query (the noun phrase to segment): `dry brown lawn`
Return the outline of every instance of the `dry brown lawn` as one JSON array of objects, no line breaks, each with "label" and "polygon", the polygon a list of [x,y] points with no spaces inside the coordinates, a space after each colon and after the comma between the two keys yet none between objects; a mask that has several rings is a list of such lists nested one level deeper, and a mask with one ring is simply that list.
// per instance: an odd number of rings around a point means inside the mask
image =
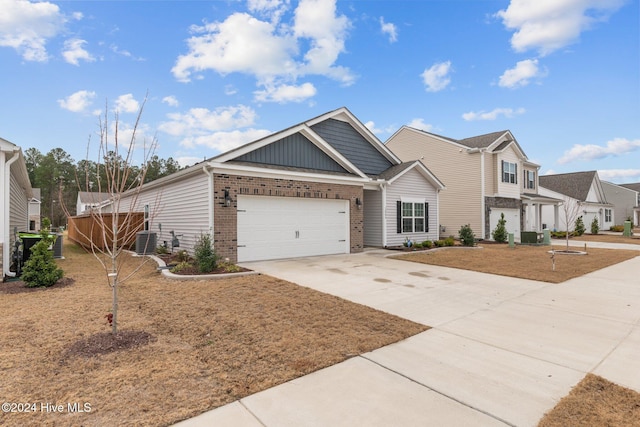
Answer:
[{"label": "dry brown lawn", "polygon": [[[589,234],[583,234],[582,236],[574,237],[570,238],[571,241],[585,241],[587,242],[592,241],[608,243],[614,243],[635,244],[640,245],[640,233],[635,234],[630,237],[625,237],[621,233],[617,234],[599,234],[595,235]],[[565,240],[563,239],[554,239],[554,243],[557,242],[559,244]]]},{"label": "dry brown lawn", "polygon": [[[0,426],[39,426],[168,425],[354,356],[406,338],[429,328],[369,308],[267,276],[250,276],[218,280],[178,281],[162,278],[151,261],[131,280],[121,285],[119,323],[122,331],[147,333],[150,337],[149,344],[86,358],[70,348],[110,330],[105,317],[111,309],[111,291],[104,274],[92,256],[73,245],[65,244],[65,259],[58,262],[72,283],[24,293],[3,293],[4,284],[0,284],[0,394],[2,402],[35,404],[31,413],[0,413]],[[67,404],[77,404],[91,412],[70,413]],[[55,405],[63,405],[63,413],[51,412]]]},{"label": "dry brown lawn", "polygon": [[554,409],[547,413],[539,423],[539,427],[589,426],[594,427],[604,426],[611,427],[617,426],[634,427],[640,427],[640,393],[617,385],[593,374],[588,374],[579,384],[574,387],[570,394],[561,400]]},{"label": "dry brown lawn", "polygon": [[[404,260],[422,263],[476,271],[507,276],[555,283],[559,283],[635,257],[640,255],[640,251],[602,249],[590,248],[587,241],[587,255],[555,255],[555,272],[552,268],[551,247],[547,246],[535,246],[517,245],[512,249],[507,244],[484,243],[476,248],[465,248],[457,247],[404,254],[397,257]],[[557,250],[564,250],[567,246],[552,246]],[[571,251],[585,248],[570,247]]]}]

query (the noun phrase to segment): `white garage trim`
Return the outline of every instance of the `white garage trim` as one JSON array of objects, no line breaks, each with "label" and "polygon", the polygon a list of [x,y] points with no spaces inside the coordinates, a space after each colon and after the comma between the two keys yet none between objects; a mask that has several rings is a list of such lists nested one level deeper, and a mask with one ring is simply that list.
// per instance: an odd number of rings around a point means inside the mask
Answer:
[{"label": "white garage trim", "polygon": [[288,197],[248,196],[239,195],[237,201],[237,256],[239,262],[345,253],[350,253],[350,238],[349,201],[337,199],[315,199]]}]

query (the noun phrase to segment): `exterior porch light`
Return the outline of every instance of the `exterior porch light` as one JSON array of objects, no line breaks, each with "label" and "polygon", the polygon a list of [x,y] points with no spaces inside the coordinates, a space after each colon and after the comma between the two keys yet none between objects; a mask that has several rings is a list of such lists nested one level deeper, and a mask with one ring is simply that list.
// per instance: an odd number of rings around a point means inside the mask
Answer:
[{"label": "exterior porch light", "polygon": [[229,192],[226,188],[224,191],[224,195],[225,205],[228,207],[230,207],[232,202],[232,200],[230,196]]},{"label": "exterior porch light", "polygon": [[362,200],[361,202],[360,198],[356,198],[355,203],[358,209],[362,209]]}]

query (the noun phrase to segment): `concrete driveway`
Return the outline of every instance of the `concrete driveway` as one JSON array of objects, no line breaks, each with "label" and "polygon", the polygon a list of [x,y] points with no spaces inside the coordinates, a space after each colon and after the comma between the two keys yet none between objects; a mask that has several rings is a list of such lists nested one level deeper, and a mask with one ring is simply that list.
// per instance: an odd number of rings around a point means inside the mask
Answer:
[{"label": "concrete driveway", "polygon": [[640,391],[640,290],[640,257],[561,284],[551,284],[394,260],[386,257],[389,252],[377,250],[358,254],[248,263],[244,265],[257,271],[382,310],[433,327],[426,332],[248,397],[179,424],[185,426],[215,425],[252,426],[388,426],[392,425],[415,426],[491,426],[495,425],[532,426],[582,379],[587,372],[592,372],[624,386]]}]

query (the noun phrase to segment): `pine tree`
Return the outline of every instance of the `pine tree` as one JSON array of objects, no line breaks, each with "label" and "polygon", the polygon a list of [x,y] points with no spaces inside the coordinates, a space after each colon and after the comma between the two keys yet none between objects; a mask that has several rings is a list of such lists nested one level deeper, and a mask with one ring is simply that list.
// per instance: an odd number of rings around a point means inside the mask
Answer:
[{"label": "pine tree", "polygon": [[501,216],[496,227],[492,233],[494,240],[499,243],[504,243],[507,241],[508,235],[506,228],[506,221],[504,217],[504,213],[501,213]]}]

